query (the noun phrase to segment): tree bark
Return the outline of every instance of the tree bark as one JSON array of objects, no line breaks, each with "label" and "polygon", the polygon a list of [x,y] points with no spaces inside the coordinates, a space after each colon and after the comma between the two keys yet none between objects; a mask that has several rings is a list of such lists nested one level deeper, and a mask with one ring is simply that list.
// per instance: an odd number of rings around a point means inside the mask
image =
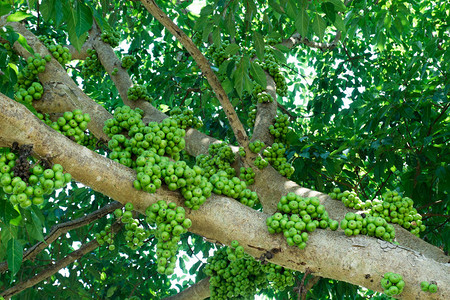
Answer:
[{"label": "tree bark", "polygon": [[[439,255],[436,247],[428,244],[430,251],[425,255],[411,249],[366,236],[348,237],[341,231],[318,230],[311,234],[306,249],[301,250],[296,247],[289,247],[283,235],[272,235],[268,233],[265,221],[269,214],[253,210],[230,198],[214,195],[196,211],[187,211],[187,217],[191,218],[193,224],[190,231],[228,246],[235,239],[244,246],[246,252],[255,257],[259,257],[268,251],[278,252],[270,262],[295,270],[303,272],[309,267],[313,275],[344,281],[363,286],[381,292],[380,280],[385,272],[395,272],[401,274],[407,285],[402,295],[404,299],[450,299],[450,271],[449,258],[443,254]],[[22,105],[0,93],[0,145],[9,146],[15,141],[21,144],[33,144],[35,153],[52,161],[63,165],[65,171],[71,173],[74,179],[122,203],[132,202],[137,211],[144,213],[147,206],[161,199],[181,204],[183,199],[180,193],[170,191],[163,186],[154,195],[132,189],[132,183],[135,178],[135,171],[112,161],[75,143],[48,127]],[[343,215],[346,209],[341,202],[333,201],[326,195],[301,187],[290,181],[275,183],[266,180],[266,185],[272,185],[270,191],[291,189],[301,196],[318,196],[325,205],[331,218],[338,219],[338,215]],[[421,292],[419,283],[424,280],[438,282],[438,293],[434,294]],[[412,239],[413,235],[405,231],[399,231],[396,236],[404,235]]]},{"label": "tree bark", "polygon": [[203,279],[198,282],[175,295],[164,298],[164,300],[202,300],[206,298],[210,297],[210,290],[209,277]]}]

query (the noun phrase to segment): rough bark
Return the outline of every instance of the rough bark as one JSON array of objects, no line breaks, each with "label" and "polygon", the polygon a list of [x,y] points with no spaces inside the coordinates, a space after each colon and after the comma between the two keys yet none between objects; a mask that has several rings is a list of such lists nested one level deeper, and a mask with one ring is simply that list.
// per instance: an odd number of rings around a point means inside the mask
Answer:
[{"label": "rough bark", "polygon": [[[59,113],[67,111],[72,111],[78,108],[84,111],[96,116],[96,122],[89,122],[88,129],[98,138],[106,140],[109,138],[103,132],[103,127],[104,121],[112,117],[104,108],[93,101],[82,91],[70,77],[62,66],[53,58],[46,65],[46,71],[39,74],[39,79],[44,88],[45,92],[40,100],[33,103],[37,111],[42,111],[48,113]],[[26,39],[28,44],[38,53],[43,57],[50,53],[44,45],[29,31],[21,24],[16,22],[6,24],[11,26],[15,31],[23,35]],[[32,55],[16,41],[14,48],[22,57],[26,58]]]},{"label": "rough bark", "polygon": [[164,300],[182,300],[186,299],[193,300],[201,300],[209,297],[210,296],[210,292],[209,277],[207,277],[198,282],[177,294],[169,297],[164,298]]},{"label": "rough bark", "polygon": [[[228,246],[234,238],[243,245],[246,252],[255,257],[259,257],[268,251],[278,252],[271,261],[282,266],[303,272],[309,267],[313,275],[344,281],[363,286],[381,292],[380,280],[384,273],[393,271],[402,275],[406,283],[406,287],[402,295],[404,299],[450,299],[450,267],[447,256],[436,254],[437,249],[424,254],[408,248],[365,236],[361,236],[349,238],[339,231],[318,230],[311,234],[306,249],[302,250],[295,247],[289,247],[282,235],[272,235],[268,233],[265,222],[269,215],[249,208],[232,199],[220,196],[213,195],[198,211],[187,211],[187,216],[194,222],[190,231]],[[0,143],[8,147],[14,142],[33,144],[36,154],[49,158],[55,163],[61,163],[67,172],[71,173],[74,179],[122,203],[132,202],[137,211],[144,213],[146,207],[160,199],[182,203],[182,196],[177,192],[172,192],[163,187],[154,194],[133,190],[132,183],[135,177],[135,172],[73,142],[44,124],[23,106],[0,93]],[[326,206],[331,218],[338,219],[346,209],[341,202],[333,201],[326,195],[299,187],[292,182],[279,182],[271,188],[273,192],[276,188],[294,190],[301,195],[318,196]],[[438,294],[421,293],[419,284],[423,280],[435,280],[439,287]],[[412,239],[412,235],[405,231],[399,231],[396,236],[405,235]],[[437,248],[428,244],[429,249]]]}]

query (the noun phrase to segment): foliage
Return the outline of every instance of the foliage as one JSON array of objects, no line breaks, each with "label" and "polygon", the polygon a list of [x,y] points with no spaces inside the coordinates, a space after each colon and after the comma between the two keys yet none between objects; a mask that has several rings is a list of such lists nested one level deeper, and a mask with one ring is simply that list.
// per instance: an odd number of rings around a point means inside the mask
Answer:
[{"label": "foliage", "polygon": [[[251,136],[255,122],[257,102],[276,102],[281,107],[270,129],[278,146],[266,149],[268,161],[259,158],[261,168],[279,159],[280,169],[299,185],[326,193],[336,188],[351,190],[361,199],[371,201],[391,190],[411,199],[426,228],[419,237],[449,253],[450,247],[450,135],[449,98],[450,42],[447,25],[449,6],[446,1],[321,1],[263,0],[237,1],[207,0],[198,13],[189,1],[159,1],[159,5],[193,41],[210,62],[247,132]],[[65,53],[64,64],[70,57],[63,45],[70,45],[79,51],[88,39],[93,23],[102,30],[118,57],[126,58],[123,66],[135,85],[128,93],[151,101],[152,105],[172,114],[180,127],[201,127],[202,132],[233,145],[237,143],[221,105],[194,59],[172,35],[137,1],[81,1],[77,0],[7,1],[0,1],[0,15],[11,13],[7,21],[23,21],[31,32],[44,38],[47,44]],[[216,249],[214,245],[191,233],[181,236],[179,249],[191,257],[178,257],[178,265],[182,274],[166,275],[158,273],[156,231],[145,222],[145,216],[135,216],[140,225],[152,233],[138,250],[126,247],[126,233],[118,232],[114,237],[115,247],[110,251],[100,246],[49,278],[22,292],[19,297],[35,299],[44,293],[49,299],[122,299],[133,297],[157,299],[174,294],[202,279],[203,259]],[[35,260],[20,262],[23,251],[40,241],[56,225],[88,215],[113,202],[107,196],[72,181],[69,185],[46,195],[43,203],[26,209],[14,205],[0,188],[0,261],[8,261],[11,270],[0,275],[0,292],[39,273],[51,261],[59,260],[90,241],[113,220],[108,216],[70,231],[38,254]],[[35,74],[28,74],[31,63],[13,53],[10,45],[17,41],[33,54],[25,39],[7,26],[0,28],[0,92],[19,101],[25,96],[28,108],[43,95]],[[69,63],[65,67],[85,93],[115,115],[125,106],[113,81],[103,68],[94,49],[90,49],[88,58],[83,64]],[[382,299],[386,297],[356,286],[323,278],[307,292],[309,299],[365,298]],[[209,157],[217,156],[210,169],[226,169],[220,176],[235,181],[232,154],[213,147]],[[102,155],[114,153],[87,139],[84,123],[78,139]],[[294,296],[294,287],[285,290],[261,289],[260,293],[279,299]],[[269,84],[264,69],[275,78],[277,95],[274,100],[264,91]],[[252,207],[257,201],[256,193],[243,203]],[[195,159],[182,152],[180,156],[192,166]],[[254,176],[248,169],[249,176],[241,176],[250,186]],[[266,151],[263,143],[257,145],[255,152]],[[297,284],[304,275],[296,274]],[[46,61],[36,55],[43,67]],[[276,148],[286,150],[275,154]]]}]

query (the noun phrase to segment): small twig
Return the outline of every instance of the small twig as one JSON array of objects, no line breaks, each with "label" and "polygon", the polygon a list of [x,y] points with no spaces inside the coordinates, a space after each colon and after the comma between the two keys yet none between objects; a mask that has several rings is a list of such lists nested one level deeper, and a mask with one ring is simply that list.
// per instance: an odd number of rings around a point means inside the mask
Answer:
[{"label": "small twig", "polygon": [[433,213],[426,213],[421,215],[423,216],[421,217],[435,217],[450,218],[450,215],[446,215]]},{"label": "small twig", "polygon": [[[65,233],[69,231],[83,226],[103,217],[108,214],[114,211],[114,210],[123,206],[120,202],[113,202],[83,217],[74,220],[59,224],[53,227],[48,235],[43,239],[45,241],[39,242],[30,248],[24,253],[22,261],[23,262],[27,260],[32,260],[43,250],[47,247],[60,236]],[[5,272],[8,268],[7,261],[0,263],[0,273]]]},{"label": "small twig", "polygon": [[443,202],[443,200],[437,200],[437,201],[430,203],[427,204],[422,206],[418,207],[417,210],[423,210],[421,209],[427,208],[434,205],[439,204]]},{"label": "small twig", "polygon": [[311,270],[308,268],[307,268],[303,277],[298,287],[298,300],[300,300],[303,293],[304,285],[305,280],[307,276],[311,273]]},{"label": "small twig", "polygon": [[191,55],[198,65],[217,97],[227,117],[239,145],[249,152],[248,143],[249,140],[245,130],[241,122],[238,117],[236,112],[220,82],[210,66],[209,62],[188,36],[160,9],[154,0],[140,0],[146,8],[167,30],[171,32],[186,49]]},{"label": "small twig", "polygon": [[375,194],[371,200],[374,200],[379,194],[383,189],[387,183],[389,179],[393,173],[394,172],[390,171],[388,176],[384,182],[382,184]]},{"label": "small twig", "polygon": [[341,182],[332,178],[329,176],[320,172],[313,168],[311,168],[311,170],[320,175],[324,177],[333,182],[346,186],[350,189],[355,190],[355,187],[354,187],[350,184],[349,183]]},{"label": "small twig", "polygon": [[[10,299],[14,295],[18,294],[26,289],[31,287],[51,276],[57,272],[61,269],[67,266],[95,249],[100,246],[95,239],[90,242],[82,246],[77,250],[72,252],[62,259],[53,264],[48,265],[47,269],[27,280],[19,283],[12,287],[2,292],[0,295],[6,299]],[[117,227],[122,225],[116,224]]]},{"label": "small twig", "polygon": [[309,279],[306,285],[302,291],[302,295],[301,298],[302,300],[306,300],[307,292],[323,277],[317,276],[311,276],[313,277]]},{"label": "small twig", "polygon": [[342,43],[344,51],[346,54],[348,58],[348,62],[349,60],[350,62],[354,68],[358,68],[357,67],[354,63],[353,61],[354,57],[351,57],[344,43]]},{"label": "small twig", "polygon": [[184,103],[190,93],[195,92],[199,92],[202,90],[199,88],[188,88],[186,91],[186,92],[184,97],[179,105],[180,106],[184,105]]},{"label": "small twig", "polygon": [[299,44],[303,44],[308,46],[312,48],[316,48],[321,50],[324,51],[328,51],[334,49],[337,45],[341,37],[341,32],[337,31],[336,35],[332,42],[330,43],[320,43],[312,41],[306,38],[301,36],[299,33],[295,33],[289,38],[281,43],[283,45],[289,48],[293,48],[295,46]]},{"label": "small twig", "polygon": [[289,116],[291,122],[295,121],[297,118],[297,116],[295,116],[281,104],[277,102],[277,107],[285,114]]}]

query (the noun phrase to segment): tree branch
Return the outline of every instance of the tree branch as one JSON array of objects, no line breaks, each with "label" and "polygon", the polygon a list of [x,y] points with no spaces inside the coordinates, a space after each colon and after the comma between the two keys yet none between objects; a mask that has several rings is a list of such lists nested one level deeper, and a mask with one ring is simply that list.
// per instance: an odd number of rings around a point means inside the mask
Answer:
[{"label": "tree branch", "polygon": [[[95,116],[96,122],[89,122],[88,127],[89,131],[94,134],[98,139],[109,140],[109,138],[103,131],[103,125],[106,120],[112,117],[103,107],[90,99],[77,85],[67,73],[65,69],[53,58],[46,65],[46,71],[39,74],[39,79],[44,88],[44,93],[42,99],[33,102],[33,106],[39,111],[50,113],[59,113],[74,110],[78,108]],[[43,57],[50,53],[45,46],[41,43],[39,39],[29,31],[21,24],[17,22],[12,22],[7,24],[11,26],[15,31],[23,35],[26,39],[28,44],[38,53]],[[32,55],[17,42],[14,45],[14,50],[25,59]]]},{"label": "tree branch", "polygon": [[198,282],[175,295],[164,298],[164,300],[202,300],[207,298],[210,297],[210,290],[209,277],[203,279]]},{"label": "tree branch", "polygon": [[304,44],[312,48],[316,48],[322,50],[322,51],[326,51],[334,49],[337,45],[341,37],[341,32],[339,31],[338,30],[334,39],[331,43],[320,43],[312,41],[306,38],[301,36],[299,33],[295,33],[289,38],[282,42],[281,44],[291,49],[292,48],[300,44]]},{"label": "tree branch", "polygon": [[[14,286],[4,291],[0,295],[7,299],[8,299],[24,290],[33,286],[45,279],[51,276],[57,272],[61,269],[64,268],[75,261],[79,259],[88,253],[94,250],[99,246],[98,242],[95,239],[90,242],[82,246],[77,250],[71,253],[67,256],[53,264],[50,264],[48,268],[33,277]],[[121,225],[117,223],[113,225],[113,230],[116,231],[120,230]]]},{"label": "tree branch", "polygon": [[[49,234],[44,238],[44,241],[39,242],[28,249],[23,255],[22,263],[27,260],[32,260],[43,250],[47,247],[53,242],[61,235],[66,233],[71,230],[84,226],[98,219],[102,218],[106,215],[113,212],[114,210],[123,206],[120,202],[113,202],[83,217],[70,221],[56,225],[51,229]],[[0,263],[0,273],[4,273],[8,268],[7,261]]]},{"label": "tree branch", "polygon": [[267,103],[257,103],[257,111],[253,133],[251,141],[259,140],[263,141],[267,145],[272,145],[274,138],[269,131],[269,126],[273,124],[273,120],[275,119],[277,111],[277,101],[276,86],[272,77],[265,71],[267,82],[267,86],[266,90],[273,97],[273,102]]},{"label": "tree branch", "polygon": [[[98,138],[108,141],[109,137],[103,133],[104,121],[113,117],[106,109],[87,96],[73,81],[64,69],[57,61],[52,58],[52,61],[47,63],[46,68],[46,72],[40,74],[39,78],[44,87],[45,91],[41,100],[33,102],[33,106],[39,111],[49,113],[59,113],[76,109],[80,109],[91,114],[93,117],[88,127],[90,131]],[[209,145],[219,141],[200,132],[194,129],[188,129],[186,132],[186,151],[190,154],[194,156],[201,154],[207,154]],[[112,72],[115,65],[121,66],[121,62],[117,57],[111,47],[107,44],[97,41],[96,44],[100,60],[107,71]],[[49,53],[45,46],[29,31],[20,23],[14,22],[9,24],[27,39],[27,43],[38,53],[44,56]],[[154,121],[159,122],[168,116],[164,114],[147,102],[141,101],[138,106],[145,111],[144,121]],[[120,95],[126,97],[128,89],[131,85],[131,81],[127,72],[120,67],[117,76],[110,76],[115,81],[121,81],[117,86]],[[22,57],[26,58],[31,54],[18,43],[13,44],[16,50]],[[125,98],[125,103],[135,108],[137,104]],[[93,43],[91,37],[89,43]]]},{"label": "tree branch", "polygon": [[224,111],[233,130],[235,136],[240,146],[244,147],[247,152],[250,152],[248,146],[248,138],[243,126],[238,117],[234,108],[230,102],[228,97],[216,75],[212,70],[207,59],[204,56],[191,40],[157,5],[153,0],[140,0],[146,8],[165,28],[173,34],[192,56],[208,81],[211,87],[214,91]]},{"label": "tree branch", "polygon": [[[302,250],[297,247],[289,247],[283,235],[272,235],[268,233],[265,219],[270,215],[249,208],[233,199],[213,194],[199,210],[186,212],[187,217],[191,219],[193,224],[189,231],[230,246],[232,240],[238,240],[246,252],[255,257],[259,257],[274,248],[280,251],[270,262],[302,272],[309,268],[315,276],[326,277],[361,285],[373,290],[382,291],[379,283],[384,273],[393,270],[402,274],[407,286],[403,292],[405,299],[414,298],[417,293],[421,293],[421,299],[430,299],[437,297],[444,299],[450,298],[449,257],[443,254],[442,250],[427,243],[396,226],[396,233],[400,243],[406,240],[416,248],[423,246],[423,252],[419,253],[411,249],[366,236],[348,237],[341,231],[318,230],[311,234],[306,249]],[[72,174],[74,179],[122,203],[131,202],[137,211],[144,213],[147,207],[161,199],[174,202],[178,205],[182,205],[183,199],[180,193],[170,191],[164,185],[153,194],[135,190],[132,183],[136,176],[134,171],[106,158],[75,143],[48,127],[22,105],[0,94],[0,136],[9,146],[15,141],[21,144],[33,144],[34,151],[39,155],[49,157],[52,162],[62,164],[66,171]],[[331,218],[340,220],[349,210],[340,202],[331,200],[327,195],[304,188],[278,175],[280,180],[274,181],[267,177],[256,178],[268,185],[279,194],[291,191],[303,197],[317,196],[325,206]],[[439,289],[437,294],[425,294],[420,292],[420,282],[424,277],[437,281]],[[370,280],[365,278],[366,273],[370,275]]]}]

